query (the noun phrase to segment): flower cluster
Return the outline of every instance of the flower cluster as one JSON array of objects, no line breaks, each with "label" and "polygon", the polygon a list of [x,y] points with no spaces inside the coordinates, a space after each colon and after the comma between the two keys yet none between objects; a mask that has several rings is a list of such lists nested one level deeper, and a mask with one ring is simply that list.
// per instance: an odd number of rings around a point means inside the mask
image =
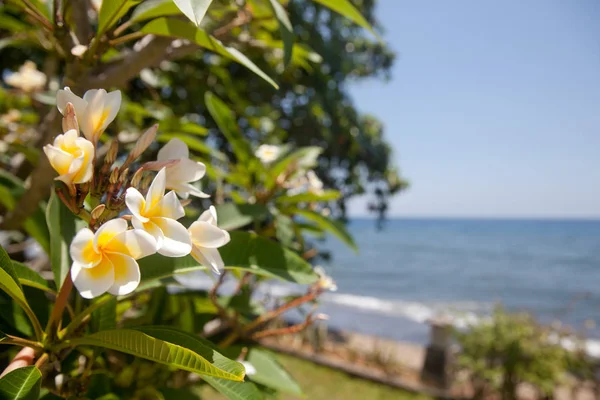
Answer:
[{"label": "flower cluster", "polygon": [[71,243],[70,252],[72,260],[71,279],[83,298],[93,298],[107,292],[116,295],[130,294],[139,285],[141,274],[137,260],[155,253],[169,257],[182,257],[190,255],[199,263],[209,267],[217,274],[225,266],[217,248],[229,243],[229,233],[217,227],[216,209],[212,206],[187,228],[178,221],[186,215],[181,200],[191,196],[210,197],[192,185],[205,175],[206,165],[190,159],[188,147],[180,139],[172,139],[158,153],[157,160],[139,165],[135,172],[130,171],[138,158],[154,141],[158,127],[154,126],[145,132],[122,164],[114,167],[119,143],[113,139],[102,162],[97,162],[100,137],[115,118],[121,105],[120,91],[107,92],[103,89],[86,91],[82,99],[66,88],[57,93],[57,106],[63,117],[63,134],[58,135],[53,143],[43,147],[51,166],[58,172],[56,194],[70,210],[88,221],[89,227],[79,231]]}]

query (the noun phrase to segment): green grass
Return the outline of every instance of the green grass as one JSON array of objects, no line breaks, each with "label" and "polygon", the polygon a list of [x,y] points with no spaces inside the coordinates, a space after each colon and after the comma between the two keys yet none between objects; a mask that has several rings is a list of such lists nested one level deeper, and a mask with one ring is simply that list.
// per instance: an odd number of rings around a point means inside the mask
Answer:
[{"label": "green grass", "polygon": [[[304,391],[305,396],[301,397],[285,394],[280,395],[279,400],[334,400],[338,399],[345,400],[415,400],[430,400],[428,396],[417,395],[376,383],[351,376],[343,372],[314,364],[308,361],[285,355],[278,354],[277,359],[296,380]],[[208,387],[203,394],[203,399],[210,400],[225,399]]]}]

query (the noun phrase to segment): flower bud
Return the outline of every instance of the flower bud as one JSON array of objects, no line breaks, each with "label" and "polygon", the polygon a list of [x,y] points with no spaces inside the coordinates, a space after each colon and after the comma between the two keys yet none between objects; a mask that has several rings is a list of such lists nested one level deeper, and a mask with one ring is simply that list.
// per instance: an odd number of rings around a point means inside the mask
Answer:
[{"label": "flower bud", "polygon": [[106,207],[104,204],[101,204],[92,210],[91,215],[92,219],[97,219],[101,216],[104,211]]},{"label": "flower bud", "polygon": [[66,106],[64,111],[64,115],[62,120],[62,124],[63,132],[66,132],[72,129],[76,130],[79,134],[79,127],[76,116],[75,111],[73,104],[69,102]]},{"label": "flower bud", "polygon": [[135,146],[131,152],[128,158],[132,161],[138,158],[151,144],[155,140],[158,128],[158,124],[155,124],[150,128],[140,137]]},{"label": "flower bud", "polygon": [[113,140],[110,145],[109,149],[106,154],[105,156],[104,163],[108,165],[112,165],[115,161],[117,156],[118,150],[119,145],[117,140]]},{"label": "flower bud", "polygon": [[111,172],[109,179],[109,182],[114,185],[115,184],[117,183],[119,176],[119,168],[114,168]]},{"label": "flower bud", "polygon": [[134,174],[131,181],[131,186],[134,187],[139,187],[143,174],[144,170],[141,168],[139,168]]}]

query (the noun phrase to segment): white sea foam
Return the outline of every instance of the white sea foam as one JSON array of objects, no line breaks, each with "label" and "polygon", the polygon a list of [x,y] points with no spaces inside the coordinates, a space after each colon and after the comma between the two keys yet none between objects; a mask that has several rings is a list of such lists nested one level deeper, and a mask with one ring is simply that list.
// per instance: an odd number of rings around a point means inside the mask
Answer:
[{"label": "white sea foam", "polygon": [[324,302],[332,303],[344,306],[377,313],[382,315],[403,317],[419,323],[427,323],[433,319],[441,317],[448,319],[457,327],[464,327],[470,324],[477,323],[483,315],[491,310],[491,304],[478,303],[474,302],[432,303],[392,300],[385,300],[373,297],[338,293],[340,294],[326,294],[323,298]]}]

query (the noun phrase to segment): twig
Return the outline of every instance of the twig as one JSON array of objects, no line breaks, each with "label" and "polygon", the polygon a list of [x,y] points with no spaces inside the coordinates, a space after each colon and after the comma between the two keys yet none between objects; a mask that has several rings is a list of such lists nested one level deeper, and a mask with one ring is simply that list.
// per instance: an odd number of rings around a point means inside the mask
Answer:
[{"label": "twig", "polygon": [[291,334],[297,333],[305,329],[315,321],[309,316],[303,323],[283,328],[267,330],[255,333],[251,337],[252,340],[257,340],[266,337],[271,336]]},{"label": "twig", "polygon": [[305,295],[292,300],[287,303],[276,309],[261,315],[252,322],[243,328],[243,332],[246,333],[251,331],[256,328],[281,314],[289,309],[297,307],[307,302],[313,300],[317,296],[318,292],[316,291],[311,291]]},{"label": "twig", "polygon": [[73,286],[71,275],[68,273],[65,278],[61,287],[54,306],[47,325],[46,333],[52,338],[56,337],[55,329],[58,325],[58,323],[61,319],[63,312],[68,301],[69,296]]}]

